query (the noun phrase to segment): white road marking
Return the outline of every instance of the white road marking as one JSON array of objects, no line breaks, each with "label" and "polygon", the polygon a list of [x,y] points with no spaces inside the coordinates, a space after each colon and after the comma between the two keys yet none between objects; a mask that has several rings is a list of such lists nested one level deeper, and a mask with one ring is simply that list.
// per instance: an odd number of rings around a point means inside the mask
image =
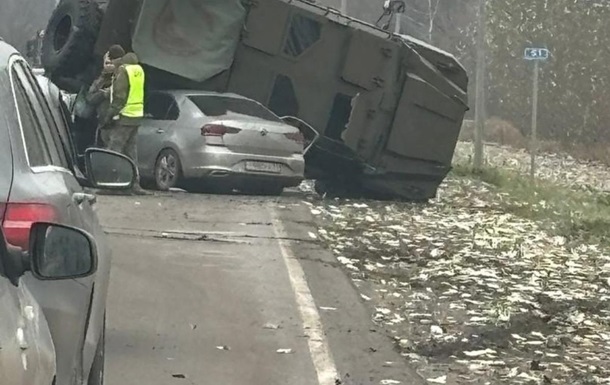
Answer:
[{"label": "white road marking", "polygon": [[27,342],[25,338],[25,334],[23,329],[22,328],[18,328],[16,333],[16,337],[20,348],[24,350],[28,348],[28,346]]},{"label": "white road marking", "polygon": [[302,267],[298,260],[294,255],[286,240],[287,235],[283,225],[279,219],[276,211],[272,208],[273,227],[278,239],[280,250],[286,266],[299,310],[303,324],[304,331],[309,335],[308,342],[310,354],[318,377],[318,383],[321,385],[335,385],[336,381],[339,377],[324,331],[321,319],[309,287]]}]

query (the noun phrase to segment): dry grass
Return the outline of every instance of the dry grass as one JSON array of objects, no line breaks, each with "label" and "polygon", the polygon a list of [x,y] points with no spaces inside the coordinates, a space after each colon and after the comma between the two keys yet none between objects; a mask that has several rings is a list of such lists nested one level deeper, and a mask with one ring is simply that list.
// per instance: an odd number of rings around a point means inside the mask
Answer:
[{"label": "dry grass", "polygon": [[[527,144],[526,139],[517,127],[516,127],[509,122],[495,117],[493,117],[486,122],[484,139],[486,142],[509,146],[516,148],[525,148]],[[460,141],[474,141],[474,121],[465,121],[460,134]]]},{"label": "dry grass", "polygon": [[533,180],[514,171],[496,168],[487,168],[479,172],[475,172],[467,166],[457,165],[453,172],[455,176],[477,180],[489,184],[495,192],[507,198],[502,200],[502,210],[520,217],[536,221],[550,234],[563,236],[575,244],[582,242],[607,244],[610,248],[610,195],[605,192],[590,190],[577,190],[548,181],[538,179]]},{"label": "dry grass", "polygon": [[[581,160],[601,162],[610,166],[610,143],[606,142],[577,143],[571,142],[565,142],[549,139],[541,139],[538,143],[538,151],[542,153],[565,153]],[[486,122],[484,140],[489,143],[493,143],[518,149],[529,149],[529,137],[524,135],[522,130],[515,126],[510,122],[496,117],[492,117]],[[474,122],[470,120],[465,120],[460,133],[460,141],[469,142],[474,141]]]}]

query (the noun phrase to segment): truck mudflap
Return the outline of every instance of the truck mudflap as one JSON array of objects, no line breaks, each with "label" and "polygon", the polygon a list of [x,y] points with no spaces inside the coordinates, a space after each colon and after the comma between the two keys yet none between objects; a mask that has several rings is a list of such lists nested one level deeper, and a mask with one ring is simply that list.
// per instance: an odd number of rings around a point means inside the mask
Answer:
[{"label": "truck mudflap", "polygon": [[371,167],[365,168],[365,172],[362,177],[360,186],[365,196],[374,197],[377,199],[406,199],[413,202],[425,201],[436,196],[439,186],[452,168],[450,167],[438,164],[414,164],[407,165],[399,171],[378,170]]},{"label": "truck mudflap", "polygon": [[358,156],[355,152],[348,147],[342,142],[325,137],[320,137],[305,155],[306,165],[306,178],[309,179],[323,180],[334,181],[334,184],[346,183],[350,185],[361,178],[364,172],[366,165]]},{"label": "truck mudflap", "polygon": [[394,163],[399,167],[395,169],[377,168],[367,163],[342,142],[330,139],[326,137],[322,137],[314,143],[309,152],[305,155],[306,165],[306,178],[316,180],[316,191],[321,195],[348,198],[363,198],[383,200],[405,200],[417,202],[427,200],[435,196],[438,188],[452,168],[446,165],[413,159],[406,161],[402,159]]}]

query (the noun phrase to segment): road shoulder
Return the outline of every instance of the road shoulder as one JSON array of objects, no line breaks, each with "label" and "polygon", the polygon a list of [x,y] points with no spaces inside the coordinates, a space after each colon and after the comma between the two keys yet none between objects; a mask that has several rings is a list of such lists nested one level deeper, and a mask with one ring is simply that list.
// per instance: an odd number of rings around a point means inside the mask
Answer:
[{"label": "road shoulder", "polygon": [[[345,273],[335,257],[320,244],[315,242],[291,241],[289,245],[293,253],[300,263],[307,278],[310,289],[319,311],[326,332],[326,336],[337,368],[344,385],[357,385],[386,383],[391,384],[424,384],[425,382],[398,352],[394,349],[394,345],[386,331],[372,322],[373,309],[367,306],[352,281]],[[317,232],[307,205],[293,205],[289,207],[281,206],[276,209],[279,217],[291,239],[312,239],[311,235]]]}]

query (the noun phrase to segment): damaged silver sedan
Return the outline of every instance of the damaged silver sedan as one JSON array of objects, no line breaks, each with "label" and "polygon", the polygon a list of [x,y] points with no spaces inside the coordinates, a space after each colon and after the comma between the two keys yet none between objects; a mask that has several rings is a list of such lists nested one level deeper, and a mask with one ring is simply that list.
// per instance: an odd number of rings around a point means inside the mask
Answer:
[{"label": "damaged silver sedan", "polygon": [[149,94],[145,103],[146,115],[138,132],[138,160],[140,172],[144,182],[150,182],[151,187],[160,190],[168,190],[174,187],[213,189],[238,189],[248,193],[278,195],[284,188],[296,186],[304,179],[305,164],[304,155],[308,141],[299,129],[284,121],[258,102],[238,95],[199,91],[156,91]]}]

